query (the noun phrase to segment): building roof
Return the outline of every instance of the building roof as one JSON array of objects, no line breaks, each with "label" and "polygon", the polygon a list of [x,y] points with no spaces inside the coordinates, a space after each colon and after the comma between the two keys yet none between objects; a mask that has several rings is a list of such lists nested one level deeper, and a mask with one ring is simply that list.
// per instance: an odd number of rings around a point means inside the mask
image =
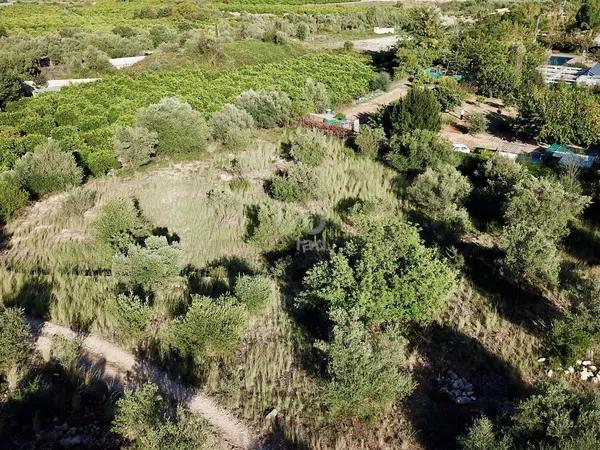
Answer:
[{"label": "building roof", "polygon": [[600,77],[600,64],[596,64],[596,65],[589,69],[589,70],[587,74],[589,76],[595,76]]}]

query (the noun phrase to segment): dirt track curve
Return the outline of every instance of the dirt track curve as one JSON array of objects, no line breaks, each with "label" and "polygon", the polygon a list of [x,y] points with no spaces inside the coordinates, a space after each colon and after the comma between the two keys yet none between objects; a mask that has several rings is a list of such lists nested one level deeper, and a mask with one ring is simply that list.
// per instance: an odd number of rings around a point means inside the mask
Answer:
[{"label": "dirt track curve", "polygon": [[102,362],[105,366],[103,372],[104,377],[121,380],[126,384],[135,384],[135,379],[149,380],[157,384],[163,393],[187,407],[190,411],[202,415],[221,435],[229,444],[242,449],[254,449],[259,448],[259,441],[252,431],[214,401],[194,388],[182,384],[163,371],[146,361],[97,336],[92,335],[82,336],[66,327],[32,318],[29,323],[37,334],[36,347],[40,352],[49,351],[51,344],[51,337],[57,336],[73,341],[80,340],[81,349],[86,352],[86,356],[96,362]]}]

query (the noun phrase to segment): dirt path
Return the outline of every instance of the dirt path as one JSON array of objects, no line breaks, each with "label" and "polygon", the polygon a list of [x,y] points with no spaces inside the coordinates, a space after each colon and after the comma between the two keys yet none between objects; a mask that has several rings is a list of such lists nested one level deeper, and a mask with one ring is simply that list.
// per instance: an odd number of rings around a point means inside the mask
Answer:
[{"label": "dirt path", "polygon": [[375,112],[382,106],[395,102],[404,96],[408,91],[409,86],[405,80],[403,80],[396,83],[393,83],[389,91],[362,103],[351,105],[341,109],[340,112],[344,113],[348,119],[352,120],[363,114],[367,114]]},{"label": "dirt path", "polygon": [[85,351],[88,358],[93,359],[95,364],[104,365],[103,372],[103,377],[121,380],[127,384],[134,384],[149,380],[157,384],[163,393],[180,403],[185,405],[190,411],[202,415],[222,436],[229,443],[237,448],[248,449],[254,449],[258,447],[258,440],[251,430],[218,405],[213,400],[192,387],[185,386],[174,379],[162,370],[109,342],[97,336],[92,335],[80,336],[69,328],[51,323],[32,319],[30,323],[39,336],[36,342],[36,348],[42,352],[49,352],[51,345],[51,337],[58,336],[73,341],[80,340],[81,349]]}]

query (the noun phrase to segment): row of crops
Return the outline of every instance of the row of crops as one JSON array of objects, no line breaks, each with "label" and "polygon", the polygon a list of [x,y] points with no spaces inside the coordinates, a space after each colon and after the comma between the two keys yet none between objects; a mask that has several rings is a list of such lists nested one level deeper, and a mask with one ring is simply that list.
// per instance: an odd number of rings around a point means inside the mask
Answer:
[{"label": "row of crops", "polygon": [[9,167],[13,158],[30,150],[48,137],[58,139],[66,150],[78,151],[92,173],[102,173],[115,163],[112,148],[112,136],[116,127],[130,124],[139,108],[158,102],[162,98],[174,96],[189,103],[208,118],[226,103],[233,102],[240,93],[249,89],[274,89],[286,92],[294,102],[303,102],[304,86],[307,78],[324,83],[334,104],[344,103],[366,92],[374,73],[364,58],[353,54],[316,53],[286,60],[278,63],[261,64],[225,72],[212,73],[201,70],[183,70],[159,72],[149,72],[138,77],[124,76],[109,77],[94,83],[66,88],[60,92],[43,94],[37,97],[24,99],[8,105],[6,112],[0,114],[0,166]]}]

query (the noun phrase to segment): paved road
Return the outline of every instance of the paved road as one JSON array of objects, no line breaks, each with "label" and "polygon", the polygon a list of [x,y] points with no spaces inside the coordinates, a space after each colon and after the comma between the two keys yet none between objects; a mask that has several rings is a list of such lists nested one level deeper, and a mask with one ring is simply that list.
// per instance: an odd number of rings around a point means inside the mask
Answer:
[{"label": "paved road", "polygon": [[30,323],[37,334],[36,348],[42,352],[48,352],[51,347],[51,338],[55,335],[71,341],[75,341],[81,338],[81,347],[86,353],[87,358],[96,363],[102,363],[105,367],[102,375],[106,378],[118,379],[127,384],[142,383],[149,380],[157,384],[163,393],[187,407],[190,411],[202,415],[222,436],[226,440],[235,447],[243,449],[253,449],[258,448],[258,440],[252,431],[214,401],[194,388],[186,386],[182,384],[163,371],[146,361],[97,336],[92,335],[80,336],[69,328],[48,322],[31,319]]}]

